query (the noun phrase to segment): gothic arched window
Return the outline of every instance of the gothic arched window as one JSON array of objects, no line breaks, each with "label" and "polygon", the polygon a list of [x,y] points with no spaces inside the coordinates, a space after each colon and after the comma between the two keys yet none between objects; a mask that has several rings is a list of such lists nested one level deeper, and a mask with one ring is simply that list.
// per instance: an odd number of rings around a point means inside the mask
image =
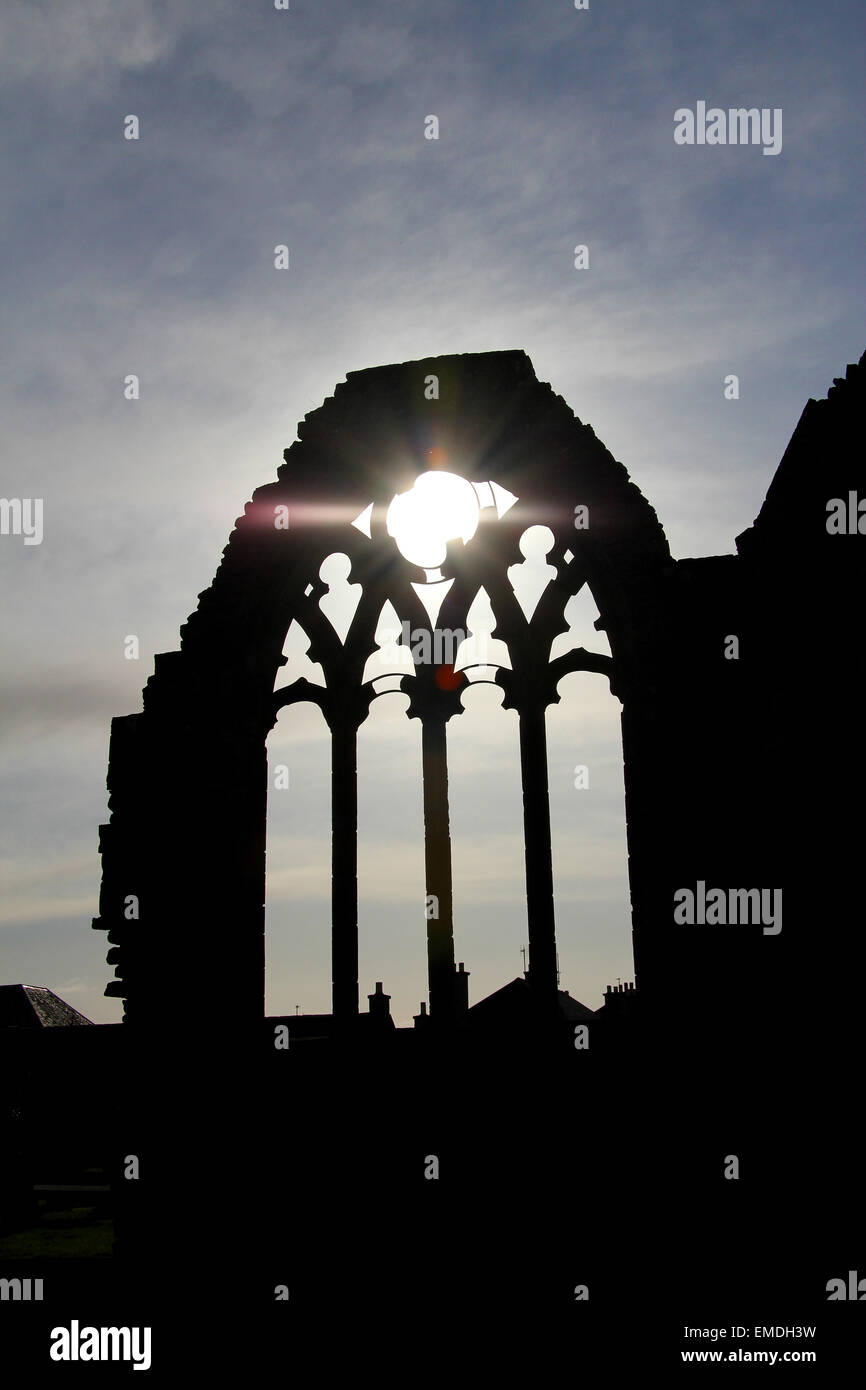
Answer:
[{"label": "gothic arched window", "polygon": [[332,808],[332,964],[334,1016],[339,1019],[358,1012],[357,736],[375,698],[397,690],[408,697],[407,715],[421,724],[427,948],[431,1018],[450,1019],[466,1007],[465,981],[455,968],[447,725],[462,710],[461,695],[468,684],[494,683],[504,691],[503,706],[517,711],[523,798],[530,985],[543,999],[555,997],[557,978],[545,712],[558,699],[558,682],[571,671],[612,672],[611,656],[569,644],[567,611],[584,589],[587,574],[581,561],[580,518],[571,517],[568,532],[549,526],[497,481],[468,479],[443,468],[426,470],[386,505],[368,504],[356,518],[328,530],[342,548],[325,555],[297,608],[288,645],[287,669],[278,676],[272,712],[302,700],[319,706],[330,730]]}]

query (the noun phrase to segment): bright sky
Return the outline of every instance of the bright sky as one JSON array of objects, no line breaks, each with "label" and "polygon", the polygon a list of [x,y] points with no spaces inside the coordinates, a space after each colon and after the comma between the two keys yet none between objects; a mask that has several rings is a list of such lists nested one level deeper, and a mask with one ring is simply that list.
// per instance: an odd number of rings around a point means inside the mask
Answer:
[{"label": "bright sky", "polygon": [[[119,1005],[103,998],[105,936],[89,931],[98,893],[97,825],[107,818],[105,776],[110,717],[137,710],[155,653],[177,648],[179,627],[211,580],[232,525],[256,485],[272,479],[298,422],[351,370],[438,353],[519,348],[626,466],[659,515],[676,556],[726,553],[754,517],[803,406],[863,353],[863,8],[844,0],[689,5],[683,0],[595,0],[582,12],[567,1],[292,0],[289,12],[261,0],[6,0],[0,16],[4,332],[2,336],[3,497],[44,499],[43,544],[0,535],[0,775],[2,782],[0,979],[49,985],[96,1021],[118,1018]],[[589,1005],[599,1005],[605,982],[631,975],[617,703],[600,677],[571,676],[550,719],[550,772],[563,985]],[[451,729],[457,942],[476,998],[519,974],[525,934],[514,714],[491,710],[497,696],[483,688]],[[418,913],[420,797],[418,732],[391,695],[378,701],[361,743],[362,995],[382,978],[403,1021],[424,995],[424,924]],[[268,945],[270,1009],[327,1008],[327,746],[309,709],[280,718],[294,789],[272,814]],[[674,142],[674,111],[698,104],[783,109],[783,150],[770,159],[756,146],[682,146]],[[573,789],[575,763],[591,766],[590,791]],[[123,659],[125,635],[140,637],[140,661]],[[274,246],[290,246],[290,269],[274,269]],[[140,400],[124,399],[124,377],[139,376]],[[139,116],[140,139],[122,138],[127,115]],[[724,400],[724,378],[736,373],[740,399]],[[574,269],[575,245],[589,246],[589,269]],[[423,138],[428,115],[439,117],[439,140]]]}]

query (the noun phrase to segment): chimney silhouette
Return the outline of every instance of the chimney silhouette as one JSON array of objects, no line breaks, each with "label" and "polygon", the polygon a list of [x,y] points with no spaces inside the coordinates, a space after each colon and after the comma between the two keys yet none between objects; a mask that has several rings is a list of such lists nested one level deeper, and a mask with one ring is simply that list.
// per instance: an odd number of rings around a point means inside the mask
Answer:
[{"label": "chimney silhouette", "polygon": [[370,1016],[384,1021],[390,1018],[390,1000],[391,996],[384,994],[382,982],[375,982],[375,993],[368,995],[369,1011]]},{"label": "chimney silhouette", "polygon": [[465,972],[464,963],[460,962],[454,977],[454,1009],[456,1017],[465,1014],[469,1007],[469,976],[471,972]]},{"label": "chimney silhouette", "polygon": [[604,1003],[607,1013],[614,1013],[621,1015],[624,1008],[628,1010],[636,997],[634,983],[627,982],[618,985],[607,985],[604,996]]}]

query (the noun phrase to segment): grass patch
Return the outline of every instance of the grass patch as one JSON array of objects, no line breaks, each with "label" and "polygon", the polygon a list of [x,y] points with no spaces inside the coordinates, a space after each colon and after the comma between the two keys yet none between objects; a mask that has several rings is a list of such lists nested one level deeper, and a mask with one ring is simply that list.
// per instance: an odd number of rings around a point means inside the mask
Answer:
[{"label": "grass patch", "polygon": [[39,1223],[0,1238],[0,1249],[4,1258],[51,1259],[101,1257],[111,1256],[114,1233],[113,1219],[99,1214],[94,1207],[75,1207],[41,1211]]}]

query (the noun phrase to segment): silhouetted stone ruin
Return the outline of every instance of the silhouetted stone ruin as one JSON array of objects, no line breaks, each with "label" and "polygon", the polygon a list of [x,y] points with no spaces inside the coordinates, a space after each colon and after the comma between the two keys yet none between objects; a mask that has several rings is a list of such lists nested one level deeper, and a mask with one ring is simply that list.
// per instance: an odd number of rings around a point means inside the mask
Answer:
[{"label": "silhouetted stone ruin", "polygon": [[[274,482],[257,490],[234,531],[214,581],[183,629],[181,651],[158,656],[144,693],[144,712],[113,721],[109,773],[111,821],[100,830],[104,872],[97,927],[107,930],[115,978],[105,992],[123,998],[128,1021],[161,1025],[175,1014],[177,977],[204,997],[231,997],[233,1018],[253,1025],[264,1013],[266,738],[281,707],[303,699],[318,703],[332,732],[333,1014],[345,1021],[358,1014],[356,737],[379,690],[363,675],[385,602],[436,652],[443,634],[466,629],[469,607],[483,585],[512,664],[494,676],[519,716],[525,822],[530,984],[541,995],[556,996],[556,961],[544,714],[567,671],[590,669],[604,673],[621,703],[636,985],[662,1008],[689,1011],[679,980],[703,981],[691,1000],[705,1019],[711,992],[726,1006],[738,994],[765,999],[790,974],[813,978],[811,925],[817,906],[807,900],[801,869],[822,819],[800,814],[803,768],[797,719],[827,709],[827,654],[833,653],[835,692],[854,687],[862,662],[849,607],[862,568],[857,542],[828,532],[827,502],[859,484],[849,447],[863,399],[862,364],[805,411],[754,526],[737,538],[738,555],[674,561],[652,507],[593,433],[534,373],[523,352],[498,352],[432,359],[349,374],[329,401],[305,418]],[[460,712],[467,672],[443,679],[447,663],[433,659],[400,681],[422,730],[427,891],[439,905],[427,923],[431,1021],[443,1022],[466,1008],[455,983],[446,742],[447,722]],[[386,526],[388,504],[436,468],[474,484],[483,523],[471,542],[451,541],[437,574],[445,595],[434,623],[417,591],[426,571],[402,555]],[[769,948],[761,933],[684,932],[673,916],[674,893],[697,884],[784,890],[785,929]],[[541,524],[552,530],[555,576],[528,622],[506,578],[527,528]],[[549,661],[567,601],[586,584],[592,591],[613,658],[578,649]],[[333,553],[347,554],[361,597],[344,643],[321,610],[320,564]],[[293,620],[302,626],[327,677],[324,688],[302,679],[275,691],[286,633]],[[846,781],[845,756],[811,765],[812,805],[828,804]]]},{"label": "silhouetted stone ruin", "polygon": [[[124,1074],[138,1097],[119,1117],[129,1152],[147,1151],[150,1184],[118,1184],[125,1204],[119,1249],[146,1252],[156,1230],[183,1230],[189,1248],[258,1272],[311,1302],[331,1296],[343,1277],[329,1251],[368,1248],[372,1224],[389,1233],[373,1266],[390,1299],[403,1296],[389,1253],[417,1223],[424,1236],[427,1299],[474,1296],[474,1273],[453,1260],[470,1222],[491,1272],[511,1262],[537,1273],[540,1303],[580,1284],[580,1265],[605,1270],[606,1287],[651,1285],[639,1253],[665,1244],[664,1210],[701,1209],[703,1224],[676,1255],[685,1270],[699,1243],[737,1241],[760,1221],[782,1282],[841,1220],[857,1152],[846,1139],[852,1104],[836,1061],[856,1051],[862,975],[860,849],[848,804],[861,785],[863,510],[864,361],[804,410],[755,523],[736,539],[736,554],[674,560],[656,514],[623,468],[517,351],[436,358],[353,373],[301,425],[275,480],[258,489],[236,525],[213,582],[182,630],[181,650],[157,656],[142,712],[113,720],[109,763],[110,823],[101,828],[103,879],[97,928],[107,931],[115,977],[106,992],[124,1000]],[[593,1013],[558,989],[545,720],[563,674],[578,669],[600,672],[621,704],[635,977]],[[393,1028],[384,980],[359,1015],[356,735],[384,686],[364,676],[385,604],[428,655],[397,681],[421,730],[426,880],[429,995],[410,1030]],[[529,950],[527,974],[469,1008],[469,959],[452,913],[447,734],[467,680],[494,679],[519,717]],[[319,705],[331,732],[333,1014],[264,1019],[264,927],[268,735],[280,709],[303,699]],[[458,672],[443,645],[484,588],[509,657]],[[430,555],[399,537],[394,517],[436,505],[436,474],[466,502],[466,523]],[[529,527],[549,527],[551,580],[528,617],[507,578]],[[567,602],[589,585],[611,656],[576,648],[550,660]],[[345,641],[329,621],[324,561],[346,555],[339,581],[361,587]],[[290,623],[301,626],[326,680],[278,683]],[[719,1165],[739,1144],[752,1177],[734,1208]],[[567,1210],[580,1210],[581,1241],[544,1242]],[[826,1160],[810,1152],[807,1178],[794,1157],[820,1131]],[[594,1210],[593,1193],[622,1193],[621,1210]],[[739,1273],[744,1297],[763,1288],[758,1267]],[[414,1265],[416,1246],[393,1253],[395,1269]],[[512,1226],[517,1191],[532,1220]],[[813,1194],[800,1221],[804,1181]]]}]

